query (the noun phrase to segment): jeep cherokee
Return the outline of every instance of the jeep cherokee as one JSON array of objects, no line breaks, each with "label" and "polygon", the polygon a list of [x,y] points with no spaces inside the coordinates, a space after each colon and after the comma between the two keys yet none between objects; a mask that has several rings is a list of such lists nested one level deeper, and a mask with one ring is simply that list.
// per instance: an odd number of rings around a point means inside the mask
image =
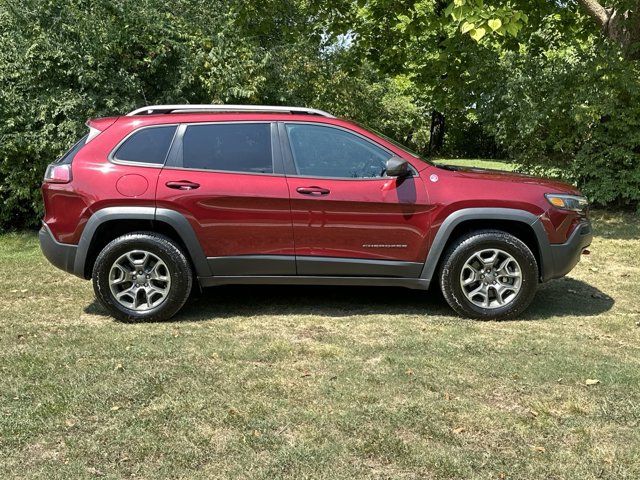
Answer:
[{"label": "jeep cherokee", "polygon": [[171,318],[185,303],[195,283],[201,287],[226,284],[285,284],[399,286],[425,290],[438,283],[449,306],[463,316],[481,319],[513,317],[524,311],[534,297],[538,283],[564,276],[573,268],[592,239],[587,200],[574,187],[560,182],[505,172],[435,165],[386,137],[319,110],[294,107],[214,105],[161,105],[140,108],[124,116],[88,120],[89,133],[47,169],[42,187],[45,209],[40,238],[42,251],[52,264],[81,278],[92,279],[96,296],[114,317],[123,320],[159,320]]}]

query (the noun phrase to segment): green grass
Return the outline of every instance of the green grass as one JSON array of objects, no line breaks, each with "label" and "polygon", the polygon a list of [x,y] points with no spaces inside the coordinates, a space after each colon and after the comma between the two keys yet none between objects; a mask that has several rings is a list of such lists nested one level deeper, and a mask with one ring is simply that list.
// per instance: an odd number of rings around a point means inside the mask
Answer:
[{"label": "green grass", "polygon": [[[68,479],[73,478],[294,478],[541,478],[640,478],[640,291],[640,223],[637,216],[598,213],[595,219],[596,236],[591,253],[568,278],[543,285],[530,309],[520,321],[478,323],[455,317],[437,294],[398,289],[295,287],[219,287],[190,302],[173,322],[125,324],[112,320],[95,302],[90,284],[52,268],[40,255],[35,234],[13,234],[0,238],[0,478]],[[586,379],[600,380],[596,385],[586,385]]]},{"label": "green grass", "polygon": [[512,171],[516,165],[510,162],[496,160],[474,159],[437,159],[434,161],[438,164],[445,164],[466,167],[475,167],[480,168]]}]

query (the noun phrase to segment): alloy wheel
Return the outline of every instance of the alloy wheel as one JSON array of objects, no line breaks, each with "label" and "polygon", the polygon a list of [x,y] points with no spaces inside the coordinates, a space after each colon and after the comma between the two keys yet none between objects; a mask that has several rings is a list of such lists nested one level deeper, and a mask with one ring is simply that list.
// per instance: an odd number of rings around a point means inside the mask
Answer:
[{"label": "alloy wheel", "polygon": [[522,271],[520,266],[513,256],[501,249],[492,248],[475,251],[465,262],[460,275],[460,284],[463,292],[467,299],[475,305],[487,309],[499,308],[509,304],[515,299],[522,286]]},{"label": "alloy wheel", "polygon": [[132,250],[120,256],[113,264],[109,273],[109,288],[116,301],[126,308],[137,311],[146,311],[156,307],[163,303],[166,299],[171,286],[171,276],[166,264],[156,255],[146,250]]}]

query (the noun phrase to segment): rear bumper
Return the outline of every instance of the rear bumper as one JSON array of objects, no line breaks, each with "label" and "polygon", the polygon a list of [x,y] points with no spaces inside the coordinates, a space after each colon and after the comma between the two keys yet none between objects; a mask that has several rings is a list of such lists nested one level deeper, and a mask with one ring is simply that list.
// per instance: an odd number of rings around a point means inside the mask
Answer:
[{"label": "rear bumper", "polygon": [[57,242],[47,225],[44,222],[43,225],[39,232],[39,240],[41,249],[45,257],[55,266],[60,269],[70,273],[75,273],[74,268],[77,249],[77,245],[64,244]]},{"label": "rear bumper", "polygon": [[568,241],[563,244],[554,244],[550,245],[550,249],[552,264],[548,272],[546,272],[545,279],[553,279],[563,277],[572,270],[579,261],[582,253],[591,243],[593,239],[593,235],[590,222],[584,221],[575,228]]}]

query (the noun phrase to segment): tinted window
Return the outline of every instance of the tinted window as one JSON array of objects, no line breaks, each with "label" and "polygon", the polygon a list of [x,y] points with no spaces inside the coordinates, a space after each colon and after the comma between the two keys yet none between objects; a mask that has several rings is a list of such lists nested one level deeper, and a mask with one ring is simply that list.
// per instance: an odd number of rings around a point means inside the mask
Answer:
[{"label": "tinted window", "polygon": [[164,126],[156,127],[144,128],[136,132],[129,137],[116,152],[115,157],[118,160],[154,164],[164,164],[169,149],[175,132],[176,126]]},{"label": "tinted window", "polygon": [[76,155],[85,144],[87,139],[88,135],[85,135],[82,139],[77,142],[71,149],[55,162],[59,164],[71,164]]},{"label": "tinted window", "polygon": [[248,123],[246,124],[220,124],[194,125],[188,126],[183,138],[183,167],[190,168],[257,173],[273,173],[272,163],[270,125],[265,123]]},{"label": "tinted window", "polygon": [[336,177],[343,178],[371,178],[383,176],[387,161],[392,155],[383,149],[360,137],[340,129],[322,126],[299,124],[287,124],[287,130],[298,174],[305,176]]}]

